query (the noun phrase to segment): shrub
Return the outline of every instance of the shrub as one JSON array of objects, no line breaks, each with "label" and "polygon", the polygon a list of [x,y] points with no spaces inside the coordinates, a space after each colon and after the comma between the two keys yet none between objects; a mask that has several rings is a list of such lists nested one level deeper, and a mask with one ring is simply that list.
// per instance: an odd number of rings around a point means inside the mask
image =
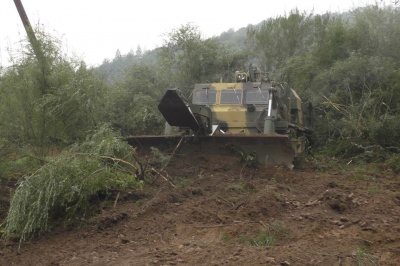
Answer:
[{"label": "shrub", "polygon": [[397,174],[400,173],[400,155],[395,155],[393,156],[387,160],[387,163],[390,168],[393,172]]},{"label": "shrub", "polygon": [[275,221],[268,230],[266,229],[261,229],[259,233],[256,238],[249,240],[250,245],[253,246],[275,246],[277,242],[280,238],[285,237],[288,235],[288,230],[284,223],[280,221]]},{"label": "shrub", "polygon": [[400,119],[398,118],[394,118],[394,117],[390,119],[387,119],[383,122],[377,123],[371,128],[370,132],[370,136],[373,141],[378,144],[384,147],[397,146],[399,146],[400,142],[400,134],[399,130],[400,126]]},{"label": "shrub", "polygon": [[61,217],[68,220],[77,217],[84,217],[91,206],[90,200],[100,193],[106,193],[111,188],[131,186],[137,184],[136,177],[132,173],[135,169],[135,165],[129,162],[131,157],[132,149],[125,142],[121,140],[107,127],[103,127],[89,137],[83,144],[77,145],[55,157],[49,158],[48,162],[32,174],[24,177],[12,197],[8,214],[5,221],[5,238],[14,237],[19,237],[21,242],[26,239],[34,236],[37,232],[48,230],[49,220]]}]

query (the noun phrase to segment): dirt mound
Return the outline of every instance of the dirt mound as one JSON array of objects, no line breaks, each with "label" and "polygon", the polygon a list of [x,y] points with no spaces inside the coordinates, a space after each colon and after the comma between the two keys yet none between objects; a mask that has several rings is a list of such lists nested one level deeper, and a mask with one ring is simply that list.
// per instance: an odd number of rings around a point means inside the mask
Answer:
[{"label": "dirt mound", "polygon": [[390,172],[376,171],[347,166],[333,171],[316,171],[309,167],[293,171],[277,167],[261,167],[257,169],[245,167],[232,156],[198,156],[189,158],[176,155],[167,170],[175,188],[161,178],[141,191],[136,191],[120,196],[118,201],[104,204],[101,214],[88,220],[82,228],[69,231],[62,228],[54,230],[29,243],[24,243],[18,253],[18,243],[8,242],[0,254],[0,265],[397,265],[400,260],[400,178]]}]

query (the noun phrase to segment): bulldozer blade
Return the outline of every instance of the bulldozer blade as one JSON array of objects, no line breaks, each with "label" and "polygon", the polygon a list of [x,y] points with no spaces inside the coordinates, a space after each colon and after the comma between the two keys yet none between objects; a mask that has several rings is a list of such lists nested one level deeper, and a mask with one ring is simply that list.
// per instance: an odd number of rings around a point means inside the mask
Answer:
[{"label": "bulldozer blade", "polygon": [[158,106],[159,111],[160,111],[170,126],[174,126],[183,127],[188,127],[195,131],[199,129],[200,127],[193,113],[190,108],[190,104],[186,100],[181,94],[179,90],[175,89],[169,89],[166,93],[160,102]]},{"label": "bulldozer blade", "polygon": [[155,147],[166,153],[171,153],[179,145],[179,155],[190,156],[193,154],[216,155],[229,155],[236,156],[240,159],[246,155],[255,155],[259,163],[264,164],[268,166],[273,165],[282,165],[292,169],[295,152],[288,136],[276,134],[239,135],[227,135],[201,136],[196,137],[192,136],[134,136],[126,138],[129,144],[140,149],[145,148]]}]

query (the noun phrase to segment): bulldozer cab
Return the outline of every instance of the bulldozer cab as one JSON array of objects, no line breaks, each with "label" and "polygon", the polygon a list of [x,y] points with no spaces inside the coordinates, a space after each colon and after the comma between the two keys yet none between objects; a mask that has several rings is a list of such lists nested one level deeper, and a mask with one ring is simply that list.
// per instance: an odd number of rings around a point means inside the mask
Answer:
[{"label": "bulldozer cab", "polygon": [[203,105],[210,109],[212,116],[212,124],[218,127],[220,132],[233,134],[238,133],[257,133],[262,132],[262,124],[263,114],[268,105],[269,95],[269,90],[266,84],[245,82],[247,83],[222,83],[200,84],[196,84],[193,92],[192,101],[192,105]]}]

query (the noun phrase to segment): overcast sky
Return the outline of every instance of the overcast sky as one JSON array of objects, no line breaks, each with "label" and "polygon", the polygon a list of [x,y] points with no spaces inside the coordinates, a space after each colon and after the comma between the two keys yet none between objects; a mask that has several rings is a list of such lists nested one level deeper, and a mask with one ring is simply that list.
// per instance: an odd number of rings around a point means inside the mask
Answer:
[{"label": "overcast sky", "polygon": [[[164,34],[187,23],[198,26],[200,31],[205,38],[216,36],[232,28],[236,30],[249,24],[256,24],[266,19],[287,14],[296,7],[301,11],[309,11],[313,10],[315,15],[330,12],[341,12],[351,10],[357,7],[376,3],[383,4],[389,4],[391,0],[302,0],[298,1],[290,0],[252,0],[248,1],[228,0],[145,0],[139,1],[127,0],[21,0],[31,23],[34,27],[39,24],[47,32],[61,39],[69,54],[77,56],[90,65],[100,65],[105,58],[112,59],[118,48],[124,55],[131,50],[135,51],[139,44],[143,50],[151,50],[163,44]],[[0,65],[5,66],[9,64],[8,48],[17,49],[20,40],[24,39],[26,35],[13,0],[0,0]]]}]

